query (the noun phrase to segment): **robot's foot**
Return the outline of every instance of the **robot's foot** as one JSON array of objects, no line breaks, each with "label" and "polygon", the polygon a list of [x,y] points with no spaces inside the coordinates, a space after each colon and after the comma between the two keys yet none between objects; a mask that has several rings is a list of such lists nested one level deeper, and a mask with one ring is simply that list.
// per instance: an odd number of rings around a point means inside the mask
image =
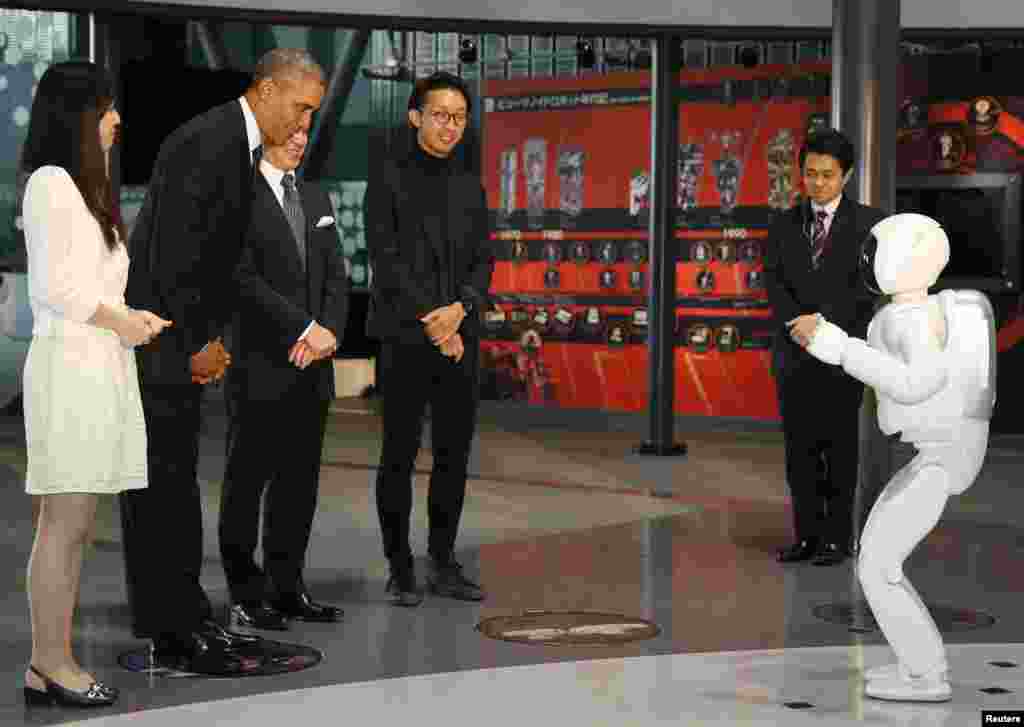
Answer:
[{"label": "robot's foot", "polygon": [[951,689],[944,672],[937,672],[930,675],[919,677],[911,677],[900,673],[897,666],[897,673],[890,677],[871,679],[866,683],[865,694],[872,698],[889,701],[930,702],[943,702],[951,699]]},{"label": "robot's foot", "polygon": [[[897,677],[910,678],[909,672],[900,663],[893,663],[875,667],[865,670],[863,679],[866,681],[879,680],[889,680]],[[943,680],[948,680],[945,664],[938,672],[938,676]]]}]

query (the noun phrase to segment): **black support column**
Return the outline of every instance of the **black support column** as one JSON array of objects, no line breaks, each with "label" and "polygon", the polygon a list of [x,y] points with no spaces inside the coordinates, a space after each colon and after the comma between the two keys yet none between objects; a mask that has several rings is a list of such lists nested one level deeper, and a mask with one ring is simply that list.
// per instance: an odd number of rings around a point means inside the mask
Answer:
[{"label": "black support column", "polygon": [[682,48],[680,36],[667,33],[655,38],[652,71],[652,115],[650,181],[651,197],[649,229],[649,253],[650,291],[648,303],[649,395],[648,409],[649,423],[649,437],[638,448],[638,453],[665,456],[686,454],[686,446],[675,441],[674,428],[675,368],[674,341],[676,291],[676,261],[678,245],[675,240],[676,180],[678,156],[678,73]]},{"label": "black support column", "polygon": [[[855,145],[857,156],[854,176],[847,190],[848,194],[863,203],[893,212],[895,199],[895,166],[900,48],[900,0],[833,0],[832,99],[832,125],[847,134]],[[893,452],[889,441],[881,432],[877,423],[877,403],[873,390],[867,387],[860,413],[859,462],[858,482],[854,505],[853,536],[858,539],[870,509],[893,472]]]}]

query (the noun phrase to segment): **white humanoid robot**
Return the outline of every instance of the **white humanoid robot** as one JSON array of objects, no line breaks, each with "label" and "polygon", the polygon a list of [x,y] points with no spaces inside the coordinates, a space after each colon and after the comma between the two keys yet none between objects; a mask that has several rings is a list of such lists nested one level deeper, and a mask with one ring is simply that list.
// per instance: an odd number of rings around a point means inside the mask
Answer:
[{"label": "white humanoid robot", "polygon": [[877,394],[879,426],[887,434],[901,433],[902,441],[914,444],[918,455],[892,477],[872,509],[861,537],[857,575],[874,615],[897,658],[897,663],[867,670],[865,694],[881,700],[946,702],[951,696],[944,645],[930,614],[903,572],[903,561],[937,524],[949,496],[962,493],[975,481],[984,459],[995,398],[995,338],[993,312],[987,297],[976,291],[945,291],[929,296],[928,291],[950,259],[949,241],[940,224],[920,214],[897,214],[875,224],[865,250],[868,278],[873,271],[877,292],[892,295],[892,302],[881,309],[871,321],[867,342],[853,337],[821,318],[806,350],[824,362],[842,366],[846,372],[873,388]]}]

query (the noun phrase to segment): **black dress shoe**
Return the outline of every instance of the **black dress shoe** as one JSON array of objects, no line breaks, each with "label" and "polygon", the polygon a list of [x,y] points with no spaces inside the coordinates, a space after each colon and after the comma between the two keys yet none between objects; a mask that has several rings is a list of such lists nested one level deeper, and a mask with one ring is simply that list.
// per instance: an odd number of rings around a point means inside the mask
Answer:
[{"label": "black dress shoe", "polygon": [[779,551],[777,555],[778,562],[783,563],[789,563],[806,561],[811,559],[818,551],[818,545],[816,540],[808,538],[800,540],[792,545]]},{"label": "black dress shoe", "polygon": [[417,607],[423,602],[423,595],[416,583],[414,567],[410,564],[407,566],[392,566],[390,576],[386,586],[387,592],[393,595],[392,604],[404,607]]},{"label": "black dress shoe", "polygon": [[831,566],[839,564],[846,560],[850,556],[849,552],[846,548],[835,543],[824,543],[814,556],[812,564],[818,566]]},{"label": "black dress shoe", "polygon": [[247,643],[248,649],[238,650],[229,647],[222,641],[208,638],[202,633],[197,631],[170,637],[155,637],[152,661],[154,666],[178,671],[213,676],[229,676],[242,674],[265,662],[265,658],[260,652],[258,645]]},{"label": "black dress shoe", "polygon": [[87,690],[80,692],[66,688],[50,678],[35,667],[30,665],[30,671],[42,680],[45,686],[45,690],[38,690],[27,686],[22,690],[26,706],[47,706],[86,707],[107,706],[113,704],[117,700],[119,693],[117,689],[104,684],[98,681],[91,684]]},{"label": "black dress shoe", "polygon": [[285,617],[307,622],[326,623],[338,622],[343,617],[343,610],[337,607],[318,603],[312,600],[306,591],[294,594],[280,597],[273,602],[273,607]]},{"label": "black dress shoe", "polygon": [[282,612],[264,603],[258,602],[240,602],[233,605],[230,610],[230,621],[234,626],[265,630],[285,631],[289,629],[287,618]]},{"label": "black dress shoe", "polygon": [[453,560],[437,561],[432,559],[428,570],[427,581],[428,590],[433,594],[465,601],[484,601],[485,595],[480,586],[467,578],[462,573],[462,566]]},{"label": "black dress shoe", "polygon": [[263,640],[261,636],[233,631],[225,628],[212,619],[208,619],[201,624],[197,631],[218,644],[223,644],[227,650],[243,650],[247,647],[261,644]]}]

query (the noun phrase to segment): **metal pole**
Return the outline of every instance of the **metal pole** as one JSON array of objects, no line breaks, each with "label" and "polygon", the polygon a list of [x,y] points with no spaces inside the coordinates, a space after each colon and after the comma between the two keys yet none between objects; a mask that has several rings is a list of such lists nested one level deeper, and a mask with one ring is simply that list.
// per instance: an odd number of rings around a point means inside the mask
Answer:
[{"label": "metal pole", "polygon": [[204,21],[193,21],[189,23],[199,45],[203,52],[207,67],[212,70],[221,70],[229,67],[228,56],[221,32],[221,24]]},{"label": "metal pole", "polygon": [[679,61],[682,49],[680,37],[669,32],[656,38],[651,74],[652,107],[650,180],[651,198],[649,226],[649,252],[650,290],[648,303],[649,401],[649,438],[638,447],[638,453],[664,456],[686,454],[686,445],[674,441],[675,353],[676,254],[678,246],[675,239],[676,183],[679,137],[678,77]]},{"label": "metal pole", "polygon": [[322,176],[331,147],[331,143],[343,114],[360,66],[366,53],[370,38],[370,30],[353,30],[350,35],[343,59],[333,69],[323,98],[321,108],[310,133],[309,146],[300,173],[305,179],[316,179]]},{"label": "metal pole", "polygon": [[[850,192],[862,203],[892,211],[895,203],[895,169],[898,75],[900,48],[900,0],[833,0],[833,36],[831,106],[832,125],[846,134],[854,143],[857,155]],[[877,401],[873,390],[867,386],[860,412],[859,429],[859,460],[857,486],[854,501],[852,530],[856,547],[868,513],[893,471],[893,453],[889,441],[880,430],[877,421]],[[865,606],[855,577],[852,586],[855,604],[851,626],[854,630],[871,627],[872,620]]]}]

